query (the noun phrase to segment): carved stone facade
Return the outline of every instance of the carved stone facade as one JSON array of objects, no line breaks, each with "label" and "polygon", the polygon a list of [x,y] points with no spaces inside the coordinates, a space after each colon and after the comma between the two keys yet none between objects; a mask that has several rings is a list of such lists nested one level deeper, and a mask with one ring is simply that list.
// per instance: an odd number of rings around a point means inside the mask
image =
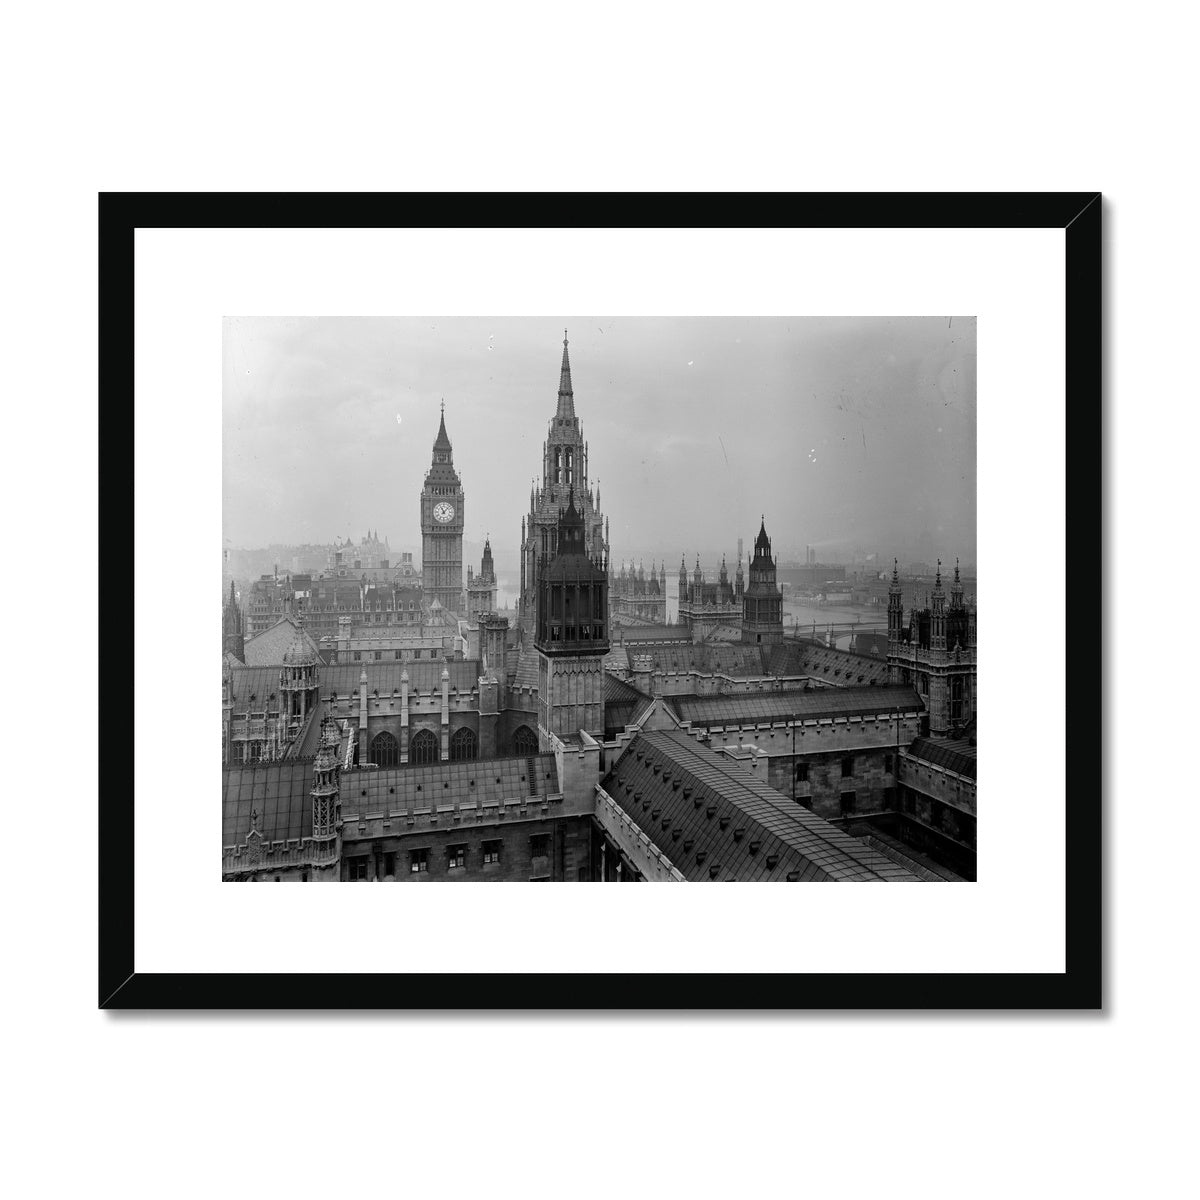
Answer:
[{"label": "carved stone facade", "polygon": [[928,733],[935,737],[961,737],[975,719],[977,680],[976,612],[966,606],[957,562],[948,603],[939,564],[929,608],[913,609],[906,624],[898,566],[894,561],[888,611],[888,661],[891,682],[912,685],[925,701],[928,711]]},{"label": "carved stone facade", "polygon": [[742,573],[739,559],[737,584],[731,584],[724,557],[716,581],[707,581],[697,554],[694,572],[689,580],[684,562],[681,558],[678,587],[678,624],[687,627],[696,639],[702,639],[722,627],[739,627],[742,620]]}]

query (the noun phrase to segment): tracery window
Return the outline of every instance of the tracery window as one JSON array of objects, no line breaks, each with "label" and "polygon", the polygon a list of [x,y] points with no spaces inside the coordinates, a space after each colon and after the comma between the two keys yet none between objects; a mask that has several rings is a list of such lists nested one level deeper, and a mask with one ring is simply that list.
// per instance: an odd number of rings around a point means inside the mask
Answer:
[{"label": "tracery window", "polygon": [[398,740],[389,732],[383,730],[372,739],[370,747],[370,761],[382,768],[397,766],[400,760]]},{"label": "tracery window", "polygon": [[420,730],[413,736],[410,748],[410,763],[435,763],[439,758],[437,738],[430,730]]},{"label": "tracery window", "polygon": [[537,735],[526,725],[521,725],[515,730],[512,738],[513,754],[517,757],[530,757],[536,755],[539,749]]},{"label": "tracery window", "polygon": [[454,733],[450,740],[450,761],[474,760],[477,756],[477,739],[474,731],[469,728],[461,728]]}]

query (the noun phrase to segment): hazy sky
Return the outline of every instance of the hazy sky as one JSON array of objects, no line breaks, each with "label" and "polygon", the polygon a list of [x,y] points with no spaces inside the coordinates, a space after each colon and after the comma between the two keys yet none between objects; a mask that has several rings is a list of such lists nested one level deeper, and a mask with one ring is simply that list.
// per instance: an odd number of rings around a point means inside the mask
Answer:
[{"label": "hazy sky", "polygon": [[555,410],[564,325],[569,331],[575,406],[590,445],[590,476],[600,483],[615,559],[664,556],[675,571],[681,554],[735,552],[738,535],[750,545],[763,512],[778,556],[803,558],[805,546],[900,553],[921,543],[945,559],[975,557],[976,331],[974,317],[884,318],[662,318],[565,316],[510,318],[227,318],[224,341],[224,532],[227,546],[258,547],[273,543],[325,542],[377,528],[395,550],[420,548],[418,497],[437,430],[440,399],[465,492],[466,539],[479,544],[488,531],[499,560],[515,559],[531,479],[541,474],[541,444]]}]

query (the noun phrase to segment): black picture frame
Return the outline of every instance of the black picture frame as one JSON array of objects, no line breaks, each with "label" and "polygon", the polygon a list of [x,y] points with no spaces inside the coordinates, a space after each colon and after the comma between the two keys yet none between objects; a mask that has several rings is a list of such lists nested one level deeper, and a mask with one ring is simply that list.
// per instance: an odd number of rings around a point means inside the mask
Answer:
[{"label": "black picture frame", "polygon": [[1101,594],[1101,466],[1102,206],[1100,193],[547,194],[257,194],[104,193],[99,196],[99,393],[100,673],[99,916],[99,1007],[107,1009],[749,1009],[1096,1009],[1102,1007],[1101,607],[1082,605],[1065,614],[1066,706],[1065,970],[1061,973],[866,974],[421,974],[419,989],[408,974],[147,973],[135,971],[134,880],[134,804],[129,771],[128,707],[112,704],[113,693],[132,699],[134,686],[134,476],[129,466],[134,440],[134,235],[138,228],[468,227],[486,213],[488,226],[534,227],[549,225],[590,226],[884,228],[1060,228],[1065,230],[1066,571],[1075,593]]}]

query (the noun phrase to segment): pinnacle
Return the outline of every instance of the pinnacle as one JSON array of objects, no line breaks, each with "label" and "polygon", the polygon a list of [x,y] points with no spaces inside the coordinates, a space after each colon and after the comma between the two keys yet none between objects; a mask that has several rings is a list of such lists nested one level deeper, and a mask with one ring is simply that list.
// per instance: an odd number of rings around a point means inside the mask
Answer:
[{"label": "pinnacle", "polygon": [[556,418],[575,420],[576,416],[573,401],[573,391],[569,358],[567,332],[564,328],[563,353],[560,374],[560,380]]}]

